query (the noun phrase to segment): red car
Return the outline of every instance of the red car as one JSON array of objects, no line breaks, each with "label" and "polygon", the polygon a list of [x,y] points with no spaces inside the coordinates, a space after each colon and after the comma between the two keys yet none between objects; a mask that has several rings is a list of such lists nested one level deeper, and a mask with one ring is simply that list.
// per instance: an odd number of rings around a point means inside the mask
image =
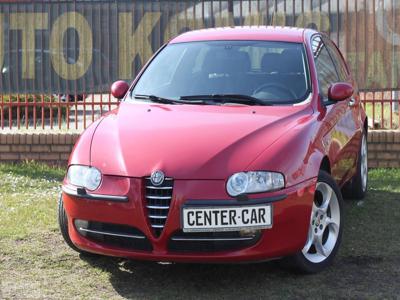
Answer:
[{"label": "red car", "polygon": [[143,69],[130,87],[124,82],[116,82],[112,87],[113,95],[122,100],[118,108],[97,121],[82,134],[71,155],[59,205],[59,221],[62,234],[67,244],[77,251],[145,260],[177,262],[253,262],[284,258],[302,271],[317,272],[329,265],[338,251],[343,230],[343,203],[341,189],[346,188],[352,198],[363,198],[367,189],[367,117],[361,105],[356,84],[339,50],[327,36],[310,29],[266,27],[240,27],[202,30],[184,33],[163,46]]}]

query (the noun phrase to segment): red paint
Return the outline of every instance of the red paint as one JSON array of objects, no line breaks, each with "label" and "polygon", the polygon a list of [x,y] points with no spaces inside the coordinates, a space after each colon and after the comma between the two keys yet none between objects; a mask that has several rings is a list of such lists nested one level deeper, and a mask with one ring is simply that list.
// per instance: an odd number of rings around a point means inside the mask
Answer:
[{"label": "red paint", "polygon": [[[212,180],[208,181],[200,180],[186,181],[176,180],[174,188],[175,192],[174,202],[170,209],[167,223],[163,233],[159,238],[153,236],[149,228],[146,217],[143,213],[143,201],[131,201],[125,204],[121,204],[97,201],[81,200],[64,195],[64,201],[69,217],[70,236],[77,246],[88,251],[114,256],[121,256],[136,259],[163,261],[199,262],[203,261],[216,262],[258,261],[293,253],[304,245],[308,228],[310,211],[313,195],[307,191],[301,198],[297,194],[296,189],[315,185],[315,178],[299,185],[277,193],[271,193],[267,196],[283,193],[289,194],[287,199],[274,203],[274,225],[272,229],[265,231],[260,241],[252,247],[232,252],[200,253],[194,253],[178,254],[166,251],[166,245],[171,234],[180,228],[180,207],[186,199],[212,199],[216,197],[221,200],[225,193],[225,181]],[[154,250],[148,253],[141,251],[129,251],[115,247],[111,247],[92,242],[78,234],[71,221],[76,218],[95,220],[112,223],[125,224],[141,229],[150,240],[153,245]],[[141,179],[130,179],[130,199],[141,199]]]},{"label": "red paint", "polygon": [[242,27],[231,27],[207,29],[192,31],[184,33],[174,39],[169,43],[177,43],[210,40],[259,40],[278,41],[295,42],[302,43],[304,30],[303,29],[287,27],[259,26],[244,26]]},{"label": "red paint", "polygon": [[111,93],[114,97],[118,99],[122,99],[125,95],[129,88],[129,85],[124,81],[117,81],[113,83],[111,87]]},{"label": "red paint", "polygon": [[[221,106],[136,104],[122,102],[118,111],[102,121],[97,130],[92,142],[91,163],[101,168],[102,172],[113,175],[139,177],[148,176],[153,170],[160,169],[170,176],[176,179],[224,179],[236,172],[246,170],[250,163],[278,139],[297,125],[299,119],[312,113],[311,108],[302,106],[281,107]],[[103,145],[107,140],[107,148]]]},{"label": "red paint", "polygon": [[[195,261],[228,262],[263,260],[287,255],[300,250],[306,239],[316,180],[322,160],[325,156],[329,159],[333,176],[341,186],[354,175],[363,123],[366,117],[355,91],[356,106],[350,107],[346,101],[341,101],[326,107],[321,105],[315,68],[310,42],[314,30],[260,28],[216,29],[187,33],[173,40],[172,43],[202,40],[254,39],[304,42],[307,53],[313,90],[310,102],[295,106],[231,106],[171,105],[152,103],[133,103],[123,102],[119,107],[87,130],[82,136],[71,157],[70,163],[96,166],[106,175],[97,193],[116,195],[128,195],[128,203],[118,203],[77,199],[64,193],[65,208],[69,217],[71,239],[78,247],[88,251],[109,255],[160,261]],[[256,245],[241,250],[210,253],[191,253],[179,254],[168,251],[167,244],[172,233],[180,228],[180,208],[189,199],[194,200],[231,199],[225,188],[228,177],[237,171],[266,170],[281,172],[285,175],[286,188],[280,191],[248,195],[253,199],[286,194],[288,198],[273,203],[273,227],[263,231],[261,239]],[[154,250],[150,252],[130,251],[92,242],[78,234],[73,225],[74,218],[129,225],[140,229],[151,242]],[[162,169],[167,176],[174,178],[174,190],[169,215],[161,237],[154,236],[145,213],[143,189],[143,177],[147,177],[156,169]],[[333,95],[348,95],[348,90],[342,84],[333,86]]]},{"label": "red paint", "polygon": [[336,101],[340,101],[345,100],[349,98],[353,95],[354,91],[353,87],[351,84],[343,82],[338,82],[340,83],[333,83],[329,89],[328,94],[329,99]]}]

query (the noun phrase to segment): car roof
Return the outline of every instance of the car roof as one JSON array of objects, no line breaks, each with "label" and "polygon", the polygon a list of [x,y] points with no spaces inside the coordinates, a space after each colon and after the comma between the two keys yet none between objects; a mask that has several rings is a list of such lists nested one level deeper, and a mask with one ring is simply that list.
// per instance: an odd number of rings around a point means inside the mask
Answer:
[{"label": "car roof", "polygon": [[204,29],[186,32],[171,40],[170,43],[179,43],[199,41],[231,40],[253,40],[272,41],[293,42],[302,43],[305,32],[311,30],[309,29],[292,27],[268,26],[243,26],[239,27],[228,27]]}]

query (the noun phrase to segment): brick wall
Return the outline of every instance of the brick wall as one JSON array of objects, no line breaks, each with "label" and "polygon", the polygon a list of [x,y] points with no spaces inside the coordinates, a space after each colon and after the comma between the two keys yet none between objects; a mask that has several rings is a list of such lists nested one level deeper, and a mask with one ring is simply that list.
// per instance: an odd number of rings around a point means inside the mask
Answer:
[{"label": "brick wall", "polygon": [[385,168],[389,167],[392,168],[400,168],[400,131],[388,130],[370,130],[368,139],[369,161],[369,166],[372,168],[378,168],[376,167]]},{"label": "brick wall", "polygon": [[[73,146],[78,138],[80,134],[64,133],[15,133],[11,134],[0,133],[0,162],[14,162],[24,160],[36,160],[46,162],[50,164],[67,165],[68,158]],[[371,168],[384,167],[400,168],[400,131],[378,130],[374,130],[369,132],[369,165]]]},{"label": "brick wall", "polygon": [[0,133],[0,162],[13,162],[27,160],[43,161],[49,164],[66,165],[72,148],[79,136],[79,134],[65,133],[6,133]]}]

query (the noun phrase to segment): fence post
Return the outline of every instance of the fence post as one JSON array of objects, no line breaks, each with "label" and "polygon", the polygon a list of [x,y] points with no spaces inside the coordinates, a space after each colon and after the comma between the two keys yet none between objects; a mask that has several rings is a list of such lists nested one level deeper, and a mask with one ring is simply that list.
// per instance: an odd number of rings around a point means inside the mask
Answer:
[{"label": "fence post", "polygon": [[393,99],[392,106],[392,112],[398,113],[399,111],[399,91],[393,91],[392,94],[392,101]]}]

